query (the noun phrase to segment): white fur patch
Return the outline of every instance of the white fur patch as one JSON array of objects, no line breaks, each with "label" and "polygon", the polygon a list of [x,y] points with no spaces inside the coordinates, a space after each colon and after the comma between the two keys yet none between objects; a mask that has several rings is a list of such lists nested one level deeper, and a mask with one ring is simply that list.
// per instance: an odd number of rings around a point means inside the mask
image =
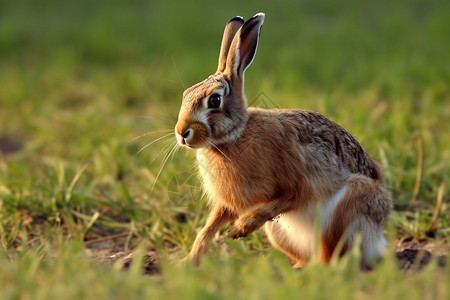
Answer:
[{"label": "white fur patch", "polygon": [[289,243],[292,249],[294,249],[303,256],[311,256],[314,246],[314,222],[315,209],[300,209],[283,214],[276,218],[273,222],[277,222],[274,226],[273,234],[276,235],[275,239],[282,243]]},{"label": "white fur patch", "polygon": [[322,230],[324,230],[328,229],[333,219],[334,214],[336,209],[341,202],[347,190],[347,186],[345,184],[345,186],[341,188],[334,194],[322,204],[320,211],[320,218]]},{"label": "white fur patch", "polygon": [[362,256],[365,261],[370,262],[378,259],[383,257],[387,247],[387,242],[384,235],[383,230],[371,222],[364,220],[359,220],[354,222],[351,227],[351,232],[350,237],[353,241],[356,235],[359,233],[362,235],[361,248],[361,252]]},{"label": "white fur patch", "polygon": [[196,110],[194,113],[194,117],[193,119],[203,124],[207,127],[209,128],[207,120],[208,120],[208,116],[207,111],[202,109],[203,110]]},{"label": "white fur patch", "polygon": [[[270,241],[281,247],[289,245],[289,248],[293,250],[302,257],[310,257],[315,250],[317,234],[314,220],[317,215],[317,205],[315,204],[307,208],[299,209],[282,214],[277,217],[271,222],[267,224],[266,229]],[[370,262],[382,258],[386,250],[387,244],[382,228],[361,216],[355,216],[353,223],[348,227],[347,236],[349,245],[353,245],[358,234],[361,234],[361,254],[364,262]],[[346,185],[341,188],[320,206],[320,226],[322,231],[327,230],[331,225],[336,209],[342,201],[347,190]]]},{"label": "white fur patch", "polygon": [[[291,246],[290,248],[295,249],[297,253],[304,257],[310,257],[315,250],[314,248],[316,244],[315,219],[317,212],[317,205],[312,205],[308,208],[302,208],[282,214],[273,220],[274,224],[270,227],[272,231],[268,234],[280,244],[287,243]],[[320,225],[322,230],[327,229],[330,225],[336,209],[341,202],[346,192],[347,186],[344,186],[328,199],[323,204],[320,208]]]}]

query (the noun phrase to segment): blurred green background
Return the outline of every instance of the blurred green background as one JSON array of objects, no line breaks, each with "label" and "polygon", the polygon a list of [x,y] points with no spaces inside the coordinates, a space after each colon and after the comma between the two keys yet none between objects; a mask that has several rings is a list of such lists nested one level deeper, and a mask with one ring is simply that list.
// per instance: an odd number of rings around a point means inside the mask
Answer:
[{"label": "blurred green background", "polygon": [[[215,71],[223,28],[230,18],[239,15],[247,19],[259,11],[266,14],[257,55],[246,75],[246,92],[250,103],[288,108],[295,107],[319,111],[351,132],[371,155],[382,164],[388,185],[394,196],[394,210],[389,223],[390,242],[407,237],[426,238],[440,186],[444,196],[439,221],[438,239],[448,240],[450,233],[449,203],[450,145],[450,0],[356,1],[309,0],[295,1],[168,1],[68,0],[12,1],[0,0],[0,207],[1,267],[10,272],[1,274],[3,282],[15,282],[18,288],[2,287],[5,295],[15,295],[21,286],[32,294],[42,286],[32,278],[37,274],[53,274],[58,265],[39,266],[42,257],[50,256],[51,249],[27,253],[37,245],[60,244],[54,238],[88,240],[115,233],[129,232],[129,236],[153,242],[172,262],[189,250],[196,232],[205,222],[207,212],[195,174],[193,153],[183,149],[175,154],[162,166],[174,143],[173,130],[184,88],[202,80]],[[270,263],[272,258],[278,264],[281,259],[268,247],[262,234],[257,233],[245,241],[229,241],[231,261],[210,261],[201,273],[186,269],[178,275],[179,269],[165,266],[175,281],[159,291],[171,291],[175,298],[188,287],[182,280],[192,275],[190,295],[198,296],[206,278],[215,284],[208,295],[229,295],[227,280],[249,286],[264,282],[268,290],[282,283],[270,280],[281,274],[294,292],[299,284],[313,295],[328,280],[340,276],[336,284],[345,287],[334,290],[345,298],[354,292],[343,283],[356,278],[345,268],[329,272],[321,269],[292,276],[287,262],[280,271]],[[87,268],[92,277],[102,277],[106,286],[121,295],[115,288],[123,278],[66,258],[61,254],[61,265],[71,271],[59,273],[62,278],[73,277],[82,282]],[[402,282],[403,277],[386,265],[383,282],[370,275],[353,283],[359,292],[376,291],[380,297],[390,282]],[[239,270],[247,259],[256,263],[255,252],[264,258],[263,271],[254,266],[243,267],[262,276],[242,283]],[[437,284],[436,298],[446,294],[446,288],[423,277],[416,277],[418,300]],[[123,291],[138,294],[158,290],[157,284],[144,291],[127,281]],[[218,263],[228,272],[226,277],[213,276]],[[398,294],[403,295],[411,286],[399,283]],[[218,249],[213,257],[228,256],[229,250]],[[418,194],[414,194],[418,169],[421,173]],[[22,253],[17,262],[4,253]],[[169,135],[139,152],[144,146],[164,135]],[[67,282],[61,280],[60,288],[65,291]],[[419,162],[421,149],[423,153],[423,167]],[[241,296],[259,295],[246,291]],[[19,284],[26,273],[29,280]],[[173,248],[180,252],[172,258]]]},{"label": "blurred green background", "polygon": [[[261,10],[267,14],[256,59],[247,72],[246,90],[250,102],[263,95],[278,107],[298,107],[319,111],[346,128],[355,135],[375,158],[380,159],[380,147],[385,155],[389,184],[400,197],[408,198],[415,175],[406,173],[397,181],[390,172],[415,172],[416,146],[415,139],[422,138],[425,144],[429,176],[438,181],[448,177],[449,144],[448,121],[450,117],[450,40],[447,35],[450,24],[450,5],[448,1],[328,1],[280,1],[276,2],[246,1],[230,1],[226,2],[194,1],[183,3],[176,1],[50,1],[0,2],[0,132],[5,150],[19,148],[23,154],[36,155],[77,163],[88,161],[99,146],[122,148],[122,143],[145,132],[173,126],[184,88],[202,80],[215,70],[223,26],[235,14],[248,18]],[[137,157],[153,156],[150,150]],[[141,147],[145,138],[136,140]],[[144,121],[140,116],[153,118]]]}]

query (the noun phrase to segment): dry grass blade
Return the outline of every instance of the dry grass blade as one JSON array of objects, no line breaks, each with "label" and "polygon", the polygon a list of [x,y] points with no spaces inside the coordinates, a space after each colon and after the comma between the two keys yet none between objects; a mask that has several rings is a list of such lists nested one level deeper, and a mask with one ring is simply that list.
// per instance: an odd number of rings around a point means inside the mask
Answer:
[{"label": "dry grass blade", "polygon": [[107,236],[94,239],[90,240],[84,242],[85,247],[86,246],[111,240],[117,239],[129,236],[131,234],[130,231],[126,231],[126,232],[115,234]]},{"label": "dry grass blade", "polygon": [[419,192],[420,190],[423,173],[424,152],[424,148],[423,141],[422,137],[418,137],[418,164],[416,176],[416,180],[412,198],[411,199],[411,203],[413,203],[417,201],[419,196]]},{"label": "dry grass blade", "polygon": [[431,220],[430,227],[427,233],[428,236],[435,236],[436,230],[437,232],[438,225],[437,225],[439,213],[441,209],[444,195],[445,186],[445,182],[443,181],[442,181],[438,189],[436,205],[434,211],[433,215]]},{"label": "dry grass blade", "polygon": [[65,201],[68,202],[69,202],[72,195],[72,192],[78,182],[88,166],[88,163],[87,163],[79,170],[69,185],[65,194]]}]

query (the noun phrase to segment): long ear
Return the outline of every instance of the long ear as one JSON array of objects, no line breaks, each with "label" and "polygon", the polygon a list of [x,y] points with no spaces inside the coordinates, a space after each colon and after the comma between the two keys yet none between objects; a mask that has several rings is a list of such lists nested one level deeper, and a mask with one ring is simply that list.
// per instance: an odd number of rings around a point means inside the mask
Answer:
[{"label": "long ear", "polygon": [[245,23],[236,34],[230,47],[226,65],[228,71],[231,72],[239,77],[242,77],[245,71],[254,59],[258,44],[261,27],[264,21],[265,15],[264,13],[258,13],[253,17],[246,21]]},{"label": "long ear", "polygon": [[217,73],[225,71],[227,58],[231,44],[235,35],[244,23],[243,17],[238,16],[231,19],[226,25],[223,36],[221,46],[219,58]]}]

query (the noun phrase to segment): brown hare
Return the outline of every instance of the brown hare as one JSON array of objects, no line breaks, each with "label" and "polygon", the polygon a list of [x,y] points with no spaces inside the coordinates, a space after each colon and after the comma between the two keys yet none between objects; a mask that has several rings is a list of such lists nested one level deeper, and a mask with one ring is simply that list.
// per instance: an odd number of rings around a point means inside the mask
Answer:
[{"label": "brown hare", "polygon": [[[196,237],[193,247],[187,258],[198,264],[200,255],[208,250],[208,242],[223,226],[232,223],[227,235],[232,238],[244,237],[264,225],[269,241],[294,261],[294,267],[302,267],[317,250],[320,261],[329,262],[335,250],[339,248],[339,256],[344,254],[354,243],[357,236],[361,236],[362,265],[370,266],[371,262],[382,257],[386,244],[383,228],[391,208],[391,196],[384,183],[382,172],[376,162],[369,157],[357,140],[344,129],[317,112],[293,109],[263,109],[247,107],[247,102],[244,92],[244,73],[253,60],[257,49],[261,27],[266,16],[260,12],[246,22],[240,17],[232,18],[226,25],[221,46],[217,71],[203,81],[185,90],[175,132],[178,143],[196,150],[204,187],[209,197],[212,210],[205,226]],[[317,235],[315,223],[321,228]]]}]

